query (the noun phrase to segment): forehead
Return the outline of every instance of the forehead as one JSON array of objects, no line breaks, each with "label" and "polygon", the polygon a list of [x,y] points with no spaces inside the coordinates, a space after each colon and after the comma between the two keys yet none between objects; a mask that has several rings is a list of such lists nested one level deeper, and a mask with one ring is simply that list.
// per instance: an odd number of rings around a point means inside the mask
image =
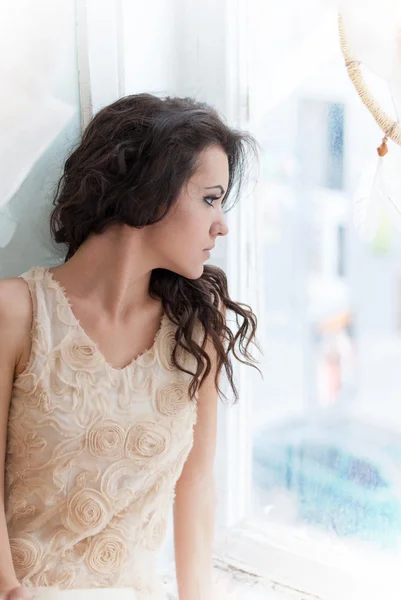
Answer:
[{"label": "forehead", "polygon": [[201,183],[206,181],[205,185],[222,185],[226,190],[229,176],[228,159],[224,150],[217,146],[211,146],[201,152],[198,159],[198,169],[191,179],[196,183]]}]

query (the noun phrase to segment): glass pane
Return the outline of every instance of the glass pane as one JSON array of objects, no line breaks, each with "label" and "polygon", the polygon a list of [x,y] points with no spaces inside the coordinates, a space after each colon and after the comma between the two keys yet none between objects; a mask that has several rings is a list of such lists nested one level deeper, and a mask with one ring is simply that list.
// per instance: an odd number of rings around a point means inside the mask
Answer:
[{"label": "glass pane", "polygon": [[[259,31],[248,39],[250,78],[251,129],[262,145],[261,172],[256,194],[264,231],[262,336],[264,355],[262,366],[264,381],[256,380],[253,401],[253,517],[303,531],[309,536],[331,536],[335,542],[375,552],[399,552],[401,539],[401,277],[401,234],[383,215],[377,235],[370,243],[358,238],[353,222],[353,195],[368,160],[376,157],[382,134],[358,97],[346,73],[338,44],[327,41],[335,50],[321,65],[318,60],[321,47],[310,53],[310,63],[302,65],[303,76],[289,68],[278,75],[277,65],[296,63],[297,52],[322,24],[329,8],[322,2],[301,2],[285,0],[276,13],[272,3],[250,3],[250,31]],[[289,93],[272,104],[270,99],[286,78]],[[263,35],[261,9],[272,36]],[[280,64],[276,57],[287,57]],[[297,80],[292,88],[291,77]]]}]

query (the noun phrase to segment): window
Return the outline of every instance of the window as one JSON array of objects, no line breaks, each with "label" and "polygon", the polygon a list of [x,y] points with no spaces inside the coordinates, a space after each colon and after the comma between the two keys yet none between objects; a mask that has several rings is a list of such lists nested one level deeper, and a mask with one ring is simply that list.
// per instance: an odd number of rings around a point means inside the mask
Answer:
[{"label": "window", "polygon": [[260,176],[252,198],[253,226],[249,202],[241,215],[253,232],[249,236],[254,254],[262,256],[253,270],[244,262],[239,280],[258,306],[264,355],[261,364],[264,380],[244,369],[241,376],[241,405],[230,427],[232,460],[240,462],[231,484],[231,504],[237,508],[221,552],[227,559],[300,590],[325,598],[353,599],[391,597],[401,547],[400,440],[401,407],[398,398],[401,387],[401,341],[399,329],[399,247],[388,238],[385,245],[363,243],[357,238],[352,219],[352,193],[366,161],[381,140],[381,132],[371,126],[371,118],[349,82],[336,37],[336,14],[326,3],[286,0],[280,4],[250,0],[247,4],[242,50],[248,54],[249,119],[242,121],[262,143]]}]

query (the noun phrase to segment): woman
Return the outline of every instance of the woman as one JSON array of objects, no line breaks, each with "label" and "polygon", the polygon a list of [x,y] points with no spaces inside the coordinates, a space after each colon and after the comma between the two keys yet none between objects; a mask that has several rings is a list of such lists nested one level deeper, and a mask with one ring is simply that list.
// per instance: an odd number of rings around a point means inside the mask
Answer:
[{"label": "woman", "polygon": [[[0,281],[0,457],[5,466],[4,506],[0,512],[0,591],[10,599],[30,597],[31,588],[132,588],[135,600],[158,600],[164,598],[163,585],[156,571],[157,552],[163,540],[169,511],[174,506],[175,547],[179,600],[211,599],[211,560],[214,508],[213,462],[216,442],[216,419],[220,372],[224,367],[234,391],[230,354],[249,365],[254,361],[247,350],[256,333],[256,318],[250,309],[229,299],[225,275],[219,268],[204,265],[218,237],[228,233],[224,214],[230,193],[242,181],[247,149],[256,149],[251,136],[229,129],[211,107],[188,99],[164,98],[141,94],[123,98],[99,112],[88,127],[79,146],[68,159],[56,195],[50,226],[56,242],[67,246],[66,262],[57,268],[33,268],[21,277]],[[241,325],[234,335],[224,321],[226,308],[234,312]]]}]

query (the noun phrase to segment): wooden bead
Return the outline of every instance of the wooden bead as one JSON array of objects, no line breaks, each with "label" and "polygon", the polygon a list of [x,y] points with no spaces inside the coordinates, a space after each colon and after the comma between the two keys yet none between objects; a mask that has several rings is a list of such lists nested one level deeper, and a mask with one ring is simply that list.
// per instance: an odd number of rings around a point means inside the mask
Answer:
[{"label": "wooden bead", "polygon": [[388,138],[384,137],[382,141],[382,143],[377,149],[378,154],[380,157],[384,157],[388,152],[388,148],[387,143]]}]

